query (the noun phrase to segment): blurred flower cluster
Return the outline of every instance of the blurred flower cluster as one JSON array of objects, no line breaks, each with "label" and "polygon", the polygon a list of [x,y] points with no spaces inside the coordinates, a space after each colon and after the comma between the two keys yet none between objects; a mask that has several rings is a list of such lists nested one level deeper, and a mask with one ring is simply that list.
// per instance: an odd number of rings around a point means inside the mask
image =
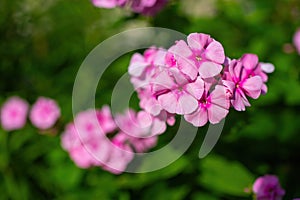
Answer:
[{"label": "blurred flower cluster", "polygon": [[143,137],[151,133],[151,128],[148,126],[141,126],[141,123],[145,123],[143,113],[136,113],[132,110],[128,110],[123,114],[117,114],[115,119],[113,119],[109,106],[103,106],[102,109],[96,110],[89,110],[78,113],[75,118],[73,123],[68,124],[62,136],[62,147],[69,152],[70,156],[77,166],[84,168],[95,166],[99,166],[106,170],[116,174],[123,172],[134,157],[134,152],[141,153],[148,151],[151,148],[156,145],[157,140],[157,136]]},{"label": "blurred flower cluster", "polygon": [[167,0],[92,0],[92,2],[95,6],[105,8],[125,7],[130,7],[130,8],[133,12],[138,13],[145,15],[154,15],[164,7],[167,2]]},{"label": "blurred flower cluster", "polygon": [[[6,100],[6,102],[2,105],[1,112],[1,124],[4,130],[9,131],[16,130],[20,129],[24,127],[27,121],[27,117],[29,109],[29,104],[23,99],[17,96],[13,96]],[[39,97],[36,101],[32,106],[29,114],[29,118],[32,124],[37,128],[41,130],[45,130],[51,128],[57,121],[60,116],[61,116],[60,109],[55,100],[49,98],[43,97]]]}]

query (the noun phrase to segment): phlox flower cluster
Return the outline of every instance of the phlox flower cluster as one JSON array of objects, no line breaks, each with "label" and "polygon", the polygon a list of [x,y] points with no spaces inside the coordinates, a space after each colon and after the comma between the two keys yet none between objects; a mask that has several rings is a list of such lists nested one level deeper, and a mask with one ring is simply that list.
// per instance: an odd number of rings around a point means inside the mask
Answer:
[{"label": "phlox flower cluster", "polygon": [[157,141],[157,136],[151,136],[154,129],[155,122],[141,111],[137,113],[130,109],[129,109],[123,114],[116,114],[115,118],[112,117],[110,109],[108,106],[103,106],[101,109],[95,110],[90,109],[79,113],[75,116],[74,122],[67,125],[64,132],[61,137],[61,143],[63,148],[68,151],[71,158],[79,168],[87,168],[95,166],[102,167],[103,169],[115,174],[123,173],[127,166],[134,158],[134,153],[142,153],[147,151],[156,145]]},{"label": "phlox flower cluster", "polygon": [[[14,96],[7,99],[2,106],[1,111],[1,124],[3,129],[7,131],[11,131],[20,129],[24,127],[26,123],[29,110],[29,105],[27,101],[17,96]],[[35,127],[39,129],[44,130],[51,128],[57,121],[61,114],[60,109],[55,100],[49,98],[43,97],[39,97],[35,103],[32,106],[30,110],[29,117],[31,122]]]},{"label": "phlox flower cluster", "polygon": [[105,8],[109,8],[122,7],[122,8],[126,7],[130,7],[130,8],[133,12],[138,13],[145,15],[149,15],[153,16],[154,15],[164,7],[167,2],[167,0],[92,0],[93,5],[98,7]]},{"label": "phlox flower cluster", "polygon": [[250,105],[249,98],[256,99],[262,94],[267,93],[267,88],[266,83],[268,79],[267,73],[274,72],[274,67],[272,64],[259,62],[258,57],[254,54],[244,54],[240,59],[231,59],[226,57],[222,44],[206,34],[200,33],[193,33],[187,36],[187,41],[182,40],[178,41],[168,49],[152,47],[146,50],[143,55],[137,53],[132,56],[128,71],[131,77],[131,81],[134,86],[140,100],[140,107],[146,112],[154,118],[159,118],[171,125],[174,123],[174,115],[183,115],[185,120],[197,127],[203,126],[209,122],[213,124],[218,123],[227,116],[230,106],[239,111],[243,111]]},{"label": "phlox flower cluster", "polygon": [[255,199],[258,200],[281,200],[285,194],[285,191],[281,186],[277,177],[278,176],[272,175],[265,175],[256,179],[254,183],[252,188],[253,192],[255,195]]}]

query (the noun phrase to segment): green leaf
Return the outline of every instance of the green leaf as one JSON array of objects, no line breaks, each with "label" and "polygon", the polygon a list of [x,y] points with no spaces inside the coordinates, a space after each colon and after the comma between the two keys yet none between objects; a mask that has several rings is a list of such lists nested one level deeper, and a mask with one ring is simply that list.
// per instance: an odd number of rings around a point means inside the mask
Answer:
[{"label": "green leaf", "polygon": [[252,184],[254,180],[254,176],[241,164],[237,162],[233,161],[229,161],[219,156],[208,156],[207,158],[203,159],[200,166],[202,173],[199,177],[200,183],[205,187],[213,191],[226,194],[237,196],[246,196],[249,195],[245,193],[244,190],[246,188],[251,184]]},{"label": "green leaf", "polygon": [[194,194],[192,198],[194,200],[217,200],[219,199],[214,196],[209,194],[208,194],[200,192],[199,192],[195,194]]}]

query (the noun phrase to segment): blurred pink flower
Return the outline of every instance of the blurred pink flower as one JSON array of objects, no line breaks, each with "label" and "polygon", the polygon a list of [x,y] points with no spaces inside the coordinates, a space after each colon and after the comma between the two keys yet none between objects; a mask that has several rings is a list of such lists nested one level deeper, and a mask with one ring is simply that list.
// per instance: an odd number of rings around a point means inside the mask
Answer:
[{"label": "blurred pink flower", "polygon": [[61,145],[65,150],[69,152],[71,158],[75,163],[78,166],[82,168],[88,168],[94,166],[102,166],[104,162],[106,162],[111,152],[111,145],[110,141],[106,138],[106,134],[108,134],[114,131],[116,127],[114,122],[112,118],[110,110],[108,106],[103,106],[103,108],[99,110],[88,110],[78,113],[75,118],[73,123],[68,124],[65,128],[64,132],[61,136]]},{"label": "blurred pink flower", "polygon": [[124,114],[117,114],[115,119],[118,126],[121,131],[126,134],[133,137],[140,138],[149,138],[147,137],[158,135],[162,133],[166,130],[166,121],[167,116],[163,114],[156,116],[155,117],[148,113],[144,111],[140,111],[136,113],[136,112],[131,109],[127,109]]},{"label": "blurred pink flower", "polygon": [[34,126],[40,129],[47,129],[52,127],[56,122],[60,116],[61,115],[59,106],[57,105],[56,101],[49,98],[43,97],[39,97],[35,103],[33,105],[30,112],[30,116],[29,116],[31,121]]},{"label": "blurred pink flower", "polygon": [[167,0],[92,0],[92,3],[97,7],[107,8],[122,7],[130,6],[133,12],[140,13],[144,15],[150,15],[150,16],[154,15],[158,12],[164,7],[167,2]]},{"label": "blurred pink flower", "polygon": [[61,144],[64,149],[69,152],[71,158],[79,168],[88,168],[92,166],[100,166],[108,157],[110,150],[109,143],[100,135],[94,135],[90,134],[91,132],[81,134],[86,136],[84,139],[80,137],[78,129],[77,130],[73,123],[67,125],[64,132],[61,137]]},{"label": "blurred pink flower", "polygon": [[[123,172],[134,157],[134,151],[140,153],[145,152],[156,145],[157,137],[147,135],[153,131],[163,131],[160,126],[156,127],[152,124],[159,123],[149,118],[150,121],[145,120],[148,116],[143,116],[143,111],[136,113],[132,110],[128,110],[124,115],[116,114],[116,123],[115,123],[108,106],[104,106],[99,110],[88,110],[78,113],[75,117],[74,122],[67,125],[64,132],[61,136],[61,146],[67,151],[68,151],[71,158],[78,167],[87,168],[94,166],[98,166],[115,174],[119,174]],[[165,121],[163,123],[163,128],[166,128]],[[148,126],[142,127],[144,122]],[[112,136],[107,137],[110,133]],[[156,134],[158,132],[152,132]]]},{"label": "blurred pink flower", "polygon": [[132,10],[137,13],[140,13],[146,15],[152,16],[159,12],[165,5],[167,2],[167,0],[133,0],[131,6]]},{"label": "blurred pink flower", "polygon": [[293,37],[293,43],[299,55],[300,55],[300,27],[295,33]]},{"label": "blurred pink flower", "polygon": [[281,187],[279,181],[277,177],[273,175],[265,175],[256,179],[256,180],[253,185],[253,192],[254,192],[256,196],[256,200],[281,200],[285,193],[285,192]]},{"label": "blurred pink flower", "polygon": [[3,129],[8,131],[20,129],[25,126],[28,110],[28,103],[24,100],[18,97],[14,96],[15,97],[10,97],[3,105],[1,109],[1,122]]},{"label": "blurred pink flower", "polygon": [[115,174],[119,174],[125,171],[129,163],[131,162],[134,157],[134,153],[129,143],[125,140],[120,140],[119,135],[120,137],[121,133],[118,133],[112,140],[111,144],[110,145],[110,150],[108,158],[102,167],[104,169],[110,172]]},{"label": "blurred pink flower", "polygon": [[126,2],[128,0],[92,0],[92,2],[94,5],[95,6],[105,8],[113,8],[119,6],[123,6]]}]

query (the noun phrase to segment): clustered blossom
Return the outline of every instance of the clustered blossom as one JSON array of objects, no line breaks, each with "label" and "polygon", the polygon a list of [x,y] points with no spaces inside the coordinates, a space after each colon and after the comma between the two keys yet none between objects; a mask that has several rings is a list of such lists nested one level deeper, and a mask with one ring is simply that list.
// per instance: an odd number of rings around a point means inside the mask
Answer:
[{"label": "clustered blossom", "polygon": [[156,14],[158,12],[166,5],[167,1],[168,0],[92,0],[93,5],[98,7],[105,8],[125,7],[130,7],[132,11],[136,13],[140,13],[144,15],[148,15],[152,16]]},{"label": "clustered blossom", "polygon": [[280,185],[279,181],[277,177],[273,175],[265,175],[256,179],[256,180],[253,185],[253,187],[252,189],[255,195],[255,199],[258,200],[281,200],[284,195],[285,195],[285,191]]},{"label": "clustered blossom", "polygon": [[123,114],[117,114],[115,119],[112,117],[109,106],[103,106],[102,109],[96,110],[89,110],[78,113],[75,118],[73,123],[67,125],[64,132],[61,137],[62,147],[69,152],[71,158],[75,163],[78,166],[82,168],[88,168],[93,166],[97,166],[116,174],[122,173],[134,157],[134,152],[141,153],[145,152],[156,145],[157,141],[157,136],[149,136],[153,131],[153,123],[150,118],[146,123],[141,121],[145,116],[141,113],[136,113],[132,110],[128,110]]},{"label": "clustered blossom", "polygon": [[[24,100],[19,97],[15,96],[7,99],[5,103],[2,105],[1,112],[1,124],[3,129],[7,131],[11,131],[20,129],[24,127],[26,123],[29,109],[29,104]],[[30,111],[30,115],[29,117],[33,125],[37,128],[45,130],[51,128],[56,122],[60,116],[60,109],[56,102],[52,99],[43,97],[39,97],[32,107]]]},{"label": "clustered blossom", "polygon": [[140,100],[140,107],[151,116],[155,118],[163,114],[165,117],[161,118],[171,126],[174,121],[174,115],[183,115],[185,120],[197,127],[203,126],[209,122],[213,124],[219,123],[228,114],[230,106],[239,111],[244,111],[250,104],[248,98],[256,99],[262,94],[267,93],[267,88],[266,83],[268,79],[267,73],[274,72],[274,67],[272,64],[259,62],[257,56],[253,54],[244,54],[240,59],[231,59],[225,56],[223,46],[217,41],[206,34],[200,33],[193,33],[187,36],[187,42],[183,40],[178,41],[168,49],[152,47],[146,50],[143,55],[137,53],[132,56],[128,71],[131,76],[131,81],[137,93]]},{"label": "clustered blossom", "polygon": [[53,126],[61,114],[60,109],[55,101],[51,99],[43,97],[39,97],[32,107],[31,110],[29,117],[31,121],[34,126],[40,129],[47,129]]}]

